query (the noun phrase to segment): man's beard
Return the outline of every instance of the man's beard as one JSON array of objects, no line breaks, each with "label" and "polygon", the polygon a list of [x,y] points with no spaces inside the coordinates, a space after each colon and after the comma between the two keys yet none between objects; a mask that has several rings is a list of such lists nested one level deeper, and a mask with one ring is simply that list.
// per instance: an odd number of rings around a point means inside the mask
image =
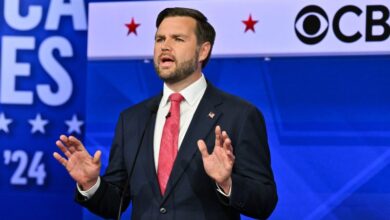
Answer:
[{"label": "man's beard", "polygon": [[169,84],[173,84],[183,80],[184,79],[185,79],[189,76],[196,71],[197,67],[198,64],[197,59],[199,55],[199,51],[197,49],[195,52],[195,56],[191,59],[178,64],[178,66],[176,62],[176,69],[172,72],[168,74],[166,75],[168,76],[163,76],[160,72],[158,64],[154,63],[154,66],[157,73],[160,78],[165,82]]}]

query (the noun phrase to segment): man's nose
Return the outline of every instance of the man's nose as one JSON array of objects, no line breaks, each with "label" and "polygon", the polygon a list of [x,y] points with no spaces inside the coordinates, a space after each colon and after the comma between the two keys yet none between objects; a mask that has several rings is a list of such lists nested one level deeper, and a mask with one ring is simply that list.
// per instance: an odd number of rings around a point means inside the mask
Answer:
[{"label": "man's nose", "polygon": [[171,42],[170,40],[166,40],[162,42],[161,45],[161,50],[164,51],[168,51],[172,49],[171,46]]}]

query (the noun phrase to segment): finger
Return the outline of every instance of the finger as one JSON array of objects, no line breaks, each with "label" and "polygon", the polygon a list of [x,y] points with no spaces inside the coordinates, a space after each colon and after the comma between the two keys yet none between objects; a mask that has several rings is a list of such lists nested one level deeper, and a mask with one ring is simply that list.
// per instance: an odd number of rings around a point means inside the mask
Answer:
[{"label": "finger", "polygon": [[225,168],[230,169],[228,170],[232,169],[233,165],[234,165],[235,157],[232,153],[231,151],[227,151],[227,154],[226,152],[225,157],[223,161]]},{"label": "finger", "polygon": [[69,136],[69,142],[73,144],[72,145],[76,148],[76,150],[82,151],[85,150],[85,149],[82,143],[77,138],[73,136]]},{"label": "finger", "polygon": [[234,162],[235,158],[234,153],[233,155],[232,151],[227,151],[226,154],[230,161]]},{"label": "finger", "polygon": [[60,150],[64,153],[67,158],[69,158],[71,156],[71,152],[68,151],[67,147],[64,146],[63,142],[62,142],[58,140],[57,139],[56,144]]},{"label": "finger", "polygon": [[202,140],[198,140],[197,145],[198,143],[198,148],[202,156],[202,158],[205,158],[209,156],[209,154],[207,150],[207,147],[204,141]]},{"label": "finger", "polygon": [[68,137],[65,135],[61,135],[60,137],[60,141],[62,141],[62,142],[68,150],[72,153],[76,152],[75,151],[74,147],[72,147],[72,143],[69,141],[69,137]]},{"label": "finger", "polygon": [[229,151],[233,151],[233,146],[232,148],[231,140],[230,138],[226,138],[223,143],[223,147],[224,149]]},{"label": "finger", "polygon": [[67,136],[63,135],[62,136],[61,134],[60,139],[63,143],[68,144],[68,140],[69,141]]},{"label": "finger", "polygon": [[227,139],[230,139],[229,136],[226,131],[222,131],[222,139],[224,143]]},{"label": "finger", "polygon": [[93,159],[93,163],[98,164],[99,165],[101,161],[100,158],[101,160],[101,154],[102,154],[100,150],[99,150],[95,152]]},{"label": "finger", "polygon": [[77,150],[76,149],[74,146],[70,146],[69,148],[68,146],[68,150],[72,153],[73,153]]},{"label": "finger", "polygon": [[221,128],[218,124],[215,129],[215,146],[221,146],[222,142],[222,139]]},{"label": "finger", "polygon": [[222,131],[222,139],[223,141],[227,139],[228,137],[229,139],[229,137],[226,131]]},{"label": "finger", "polygon": [[56,152],[54,152],[53,155],[54,158],[61,164],[66,167],[67,163],[67,160],[61,156],[61,155]]}]

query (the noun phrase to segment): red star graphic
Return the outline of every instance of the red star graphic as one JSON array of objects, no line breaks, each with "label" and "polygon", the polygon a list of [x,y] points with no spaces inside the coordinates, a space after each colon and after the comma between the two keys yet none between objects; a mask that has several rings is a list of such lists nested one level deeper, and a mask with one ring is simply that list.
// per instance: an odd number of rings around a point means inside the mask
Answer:
[{"label": "red star graphic", "polygon": [[140,24],[135,23],[134,18],[132,18],[130,23],[124,25],[128,28],[128,32],[127,35],[131,35],[129,34],[134,33],[136,36],[137,34],[136,30],[139,25],[140,27]]},{"label": "red star graphic", "polygon": [[248,19],[243,21],[242,21],[246,26],[244,33],[245,32],[249,31],[247,30],[253,30],[251,31],[255,32],[255,28],[254,27],[257,22],[258,24],[258,20],[253,20],[251,14],[250,14]]}]

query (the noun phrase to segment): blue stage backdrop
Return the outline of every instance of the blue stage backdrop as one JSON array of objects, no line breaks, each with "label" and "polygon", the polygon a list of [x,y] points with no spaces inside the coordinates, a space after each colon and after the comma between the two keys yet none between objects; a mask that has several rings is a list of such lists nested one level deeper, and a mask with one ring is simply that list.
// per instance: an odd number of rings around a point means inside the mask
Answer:
[{"label": "blue stage backdrop", "polygon": [[50,1],[36,0],[32,1],[2,0],[0,4],[0,68],[0,204],[0,219],[81,219],[82,209],[73,202],[74,184],[65,170],[53,159],[52,154],[55,149],[55,142],[60,134],[72,134],[78,137],[84,137],[85,109],[87,18],[86,3],[82,1]]},{"label": "blue stage backdrop", "polygon": [[[96,220],[101,219],[75,204],[73,200],[75,185],[62,166],[58,165],[51,155],[56,148],[54,143],[60,134],[73,134],[83,139],[89,151],[102,150],[103,169],[107,164],[114,128],[120,112],[124,109],[160,92],[163,84],[155,74],[152,60],[148,58],[126,60],[109,58],[97,60],[87,60],[87,1],[3,0],[0,4],[0,68],[0,219],[71,219]],[[298,56],[219,58],[213,58],[204,70],[205,77],[217,87],[250,101],[262,111],[266,120],[273,167],[279,195],[279,203],[270,219],[388,219],[390,215],[390,109],[390,55],[363,55],[351,54],[343,56]],[[130,219],[131,207],[122,219]],[[390,37],[384,39],[390,49]],[[390,18],[385,21],[390,27]],[[294,30],[294,20],[290,27]],[[153,45],[153,35],[149,41]]]},{"label": "blue stage backdrop", "polygon": [[[352,57],[282,58],[265,59],[259,58],[221,59],[212,59],[204,71],[207,78],[215,85],[224,90],[244,98],[255,104],[263,113],[266,119],[272,156],[272,161],[279,194],[279,203],[271,219],[386,219],[390,214],[386,206],[390,205],[389,182],[390,168],[388,164],[390,157],[389,140],[390,122],[390,93],[388,87],[390,80],[390,56],[350,56]],[[103,148],[103,162],[107,163],[110,143],[117,118],[121,110],[161,91],[162,84],[154,72],[152,60],[134,61],[92,61],[88,63],[87,117],[86,136],[87,145],[92,151]]]}]

